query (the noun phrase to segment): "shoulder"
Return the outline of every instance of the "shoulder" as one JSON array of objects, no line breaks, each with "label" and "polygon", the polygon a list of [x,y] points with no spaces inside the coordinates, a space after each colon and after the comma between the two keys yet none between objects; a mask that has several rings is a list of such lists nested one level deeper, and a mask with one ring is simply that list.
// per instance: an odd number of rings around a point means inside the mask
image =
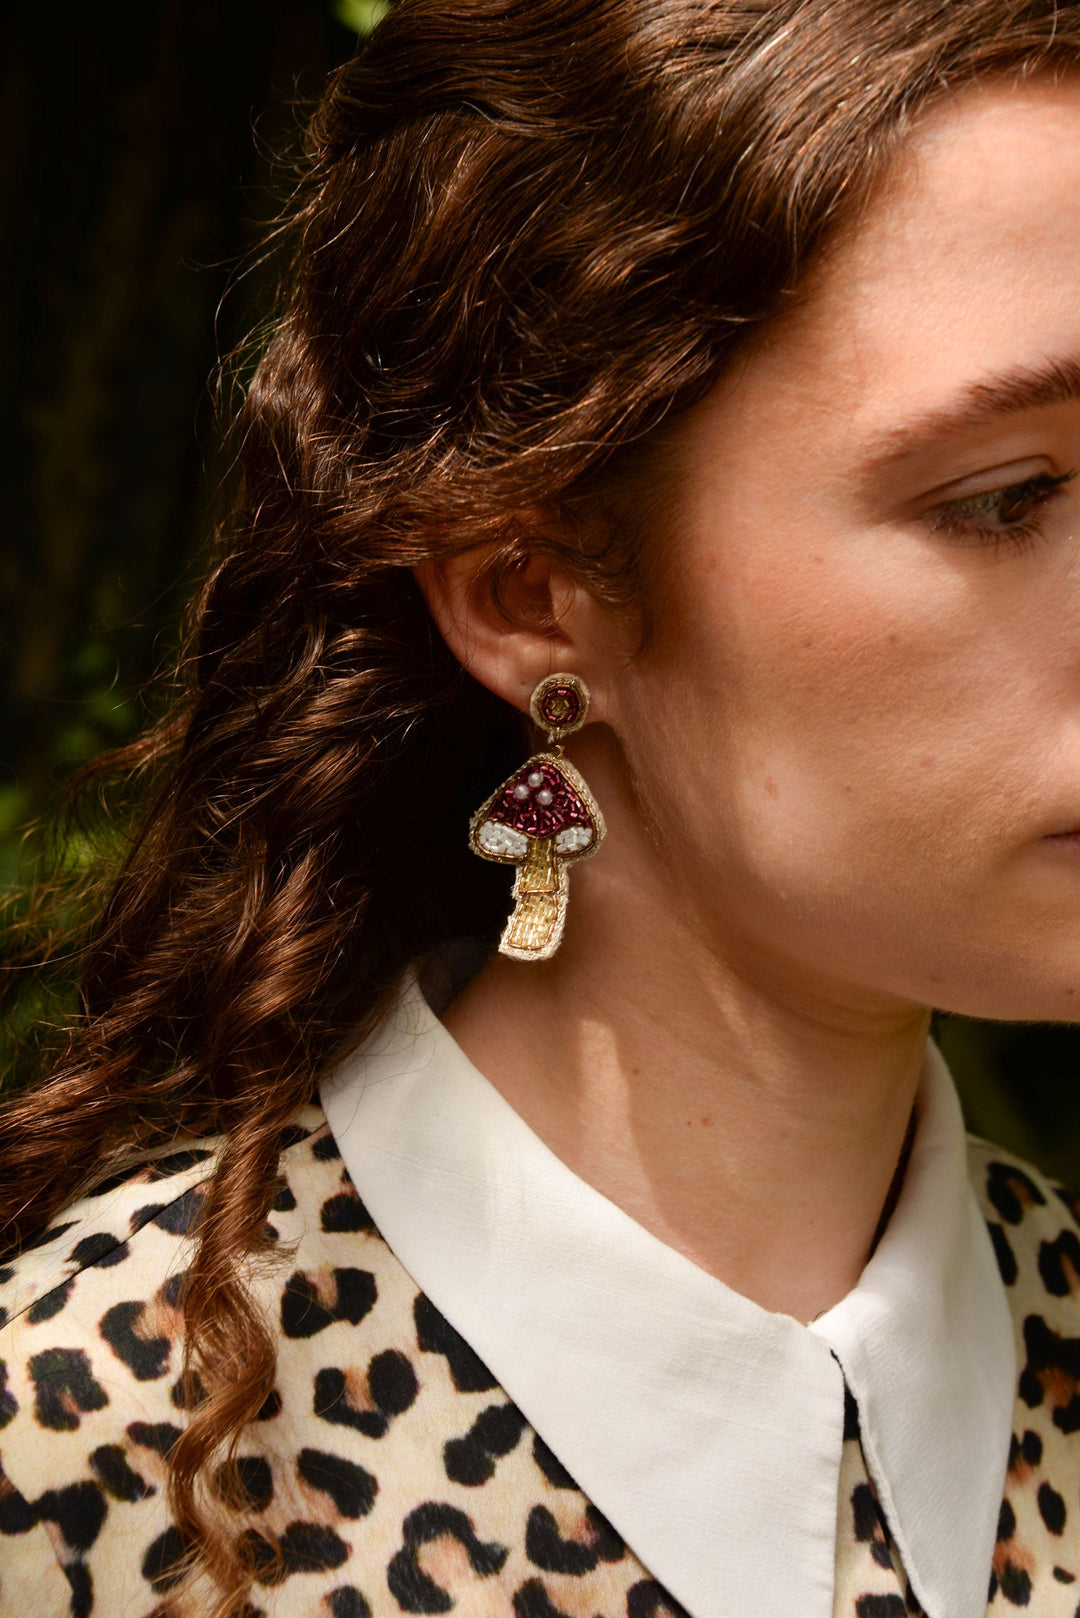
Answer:
[{"label": "shoulder", "polygon": [[[184,1349],[182,1290],[203,1205],[225,1143],[219,1138],[192,1140],[135,1162],[57,1214],[48,1227],[0,1272],[0,1608],[26,1587],[36,1592],[35,1614],[88,1610],[91,1561],[102,1611],[124,1611],[175,1581],[171,1568],[183,1549],[167,1507],[166,1456],[187,1422],[181,1373]],[[370,1225],[320,1108],[306,1108],[283,1135],[270,1223],[281,1262],[259,1266],[249,1279],[280,1345],[295,1336],[298,1348],[336,1319],[357,1322],[370,1306],[371,1278],[341,1265],[338,1249]],[[279,1381],[274,1414],[297,1392]]]},{"label": "shoulder", "polygon": [[[133,1162],[58,1213],[48,1227],[0,1269],[0,1457],[7,1479],[31,1482],[38,1489],[69,1469],[77,1449],[84,1476],[87,1461],[99,1458],[90,1471],[109,1470],[110,1456],[133,1437],[160,1457],[176,1437],[184,1420],[181,1375],[183,1352],[182,1288],[205,1198],[223,1150],[222,1138],[189,1140]],[[306,1108],[283,1135],[270,1229],[289,1219],[294,1237],[322,1221],[325,1206],[342,1188],[337,1148],[320,1108]]]},{"label": "shoulder", "polygon": [[[173,1272],[198,1224],[205,1196],[223,1150],[223,1137],[209,1137],[182,1141],[165,1150],[136,1159],[66,1207],[13,1258],[0,1266],[0,1343],[11,1344],[13,1327],[20,1321],[33,1327],[64,1313],[79,1314],[91,1295],[101,1302],[114,1290],[113,1277],[128,1300],[142,1290],[149,1296]],[[302,1147],[308,1146],[308,1155],[339,1155],[320,1108],[305,1108],[282,1137],[276,1206],[294,1208],[297,1198],[291,1182],[299,1178],[310,1191]]]},{"label": "shoulder", "polygon": [[[321,1116],[284,1150],[272,1216],[280,1263],[255,1267],[251,1286],[276,1337],[276,1385],[240,1443],[245,1502],[218,1497],[269,1556],[281,1555],[281,1610],[369,1611],[360,1589],[389,1592],[395,1611],[495,1610],[552,1613],[542,1580],[547,1570],[580,1589],[573,1610],[604,1611],[614,1590],[620,1610],[669,1611],[651,1580],[539,1438],[484,1364],[405,1271],[375,1228]],[[108,1189],[71,1207],[14,1267],[5,1285],[12,1316],[0,1333],[0,1611],[23,1605],[38,1618],[145,1611],[155,1596],[170,1613],[180,1598],[182,1536],[169,1511],[167,1455],[186,1421],[180,1382],[182,1277],[201,1200],[222,1143],[191,1143],[189,1158],[144,1163]]]}]

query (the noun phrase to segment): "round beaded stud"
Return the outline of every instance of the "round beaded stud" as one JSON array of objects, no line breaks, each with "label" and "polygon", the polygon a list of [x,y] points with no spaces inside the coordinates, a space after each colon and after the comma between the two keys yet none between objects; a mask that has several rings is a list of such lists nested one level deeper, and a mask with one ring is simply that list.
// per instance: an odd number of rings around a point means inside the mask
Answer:
[{"label": "round beaded stud", "polygon": [[561,751],[562,738],[583,726],[587,716],[589,696],[585,682],[577,675],[560,672],[549,675],[537,684],[530,699],[530,713],[539,728],[547,731],[549,744]]}]

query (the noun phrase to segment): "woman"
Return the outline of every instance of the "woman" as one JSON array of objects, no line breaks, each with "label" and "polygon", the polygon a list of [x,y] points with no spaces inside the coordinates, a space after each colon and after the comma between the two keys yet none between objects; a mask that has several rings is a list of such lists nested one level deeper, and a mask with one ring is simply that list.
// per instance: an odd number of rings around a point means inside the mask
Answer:
[{"label": "woman", "polygon": [[988,1018],[1075,1020],[1080,973],[1080,484],[1080,6],[1044,0],[403,0],[317,109],[282,311],[243,408],[243,487],[221,558],[196,607],[182,698],[165,724],[114,768],[154,767],[129,851],[86,945],[81,1013],[52,1076],[4,1114],[2,1193],[15,1255],[5,1275],[0,1604],[11,1613],[639,1615],[977,1618],[1021,1605],[1052,1618],[1080,1602],[1080,1229],[1073,1206],[1033,1169],[964,1136],[952,1082],[927,1036],[930,1006]]}]

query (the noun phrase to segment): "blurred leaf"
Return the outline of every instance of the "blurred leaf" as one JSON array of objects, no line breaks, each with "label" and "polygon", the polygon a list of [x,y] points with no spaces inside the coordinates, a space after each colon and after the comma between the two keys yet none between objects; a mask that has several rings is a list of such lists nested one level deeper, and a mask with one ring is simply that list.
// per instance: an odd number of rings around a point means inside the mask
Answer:
[{"label": "blurred leaf", "polygon": [[390,0],[335,0],[333,11],[336,18],[340,23],[361,37],[367,37],[391,9]]},{"label": "blurred leaf", "polygon": [[17,883],[22,862],[22,827],[30,815],[30,804],[26,792],[16,784],[0,785],[0,890],[10,888]]}]

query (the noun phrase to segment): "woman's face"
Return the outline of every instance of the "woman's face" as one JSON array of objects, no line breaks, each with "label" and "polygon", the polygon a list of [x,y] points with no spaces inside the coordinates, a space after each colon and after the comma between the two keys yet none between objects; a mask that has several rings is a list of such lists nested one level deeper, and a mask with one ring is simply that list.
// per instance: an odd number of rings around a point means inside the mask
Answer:
[{"label": "woman's face", "polygon": [[761,976],[821,974],[871,1003],[884,997],[995,1017],[1080,1020],[1080,475],[1080,348],[1080,80],[1045,80],[959,92],[923,118],[887,188],[821,266],[805,301],[760,336],[737,368],[681,423],[669,456],[676,494],[651,649],[615,685],[612,716],[629,758],[639,806],[666,850],[665,865],[694,922]]}]

